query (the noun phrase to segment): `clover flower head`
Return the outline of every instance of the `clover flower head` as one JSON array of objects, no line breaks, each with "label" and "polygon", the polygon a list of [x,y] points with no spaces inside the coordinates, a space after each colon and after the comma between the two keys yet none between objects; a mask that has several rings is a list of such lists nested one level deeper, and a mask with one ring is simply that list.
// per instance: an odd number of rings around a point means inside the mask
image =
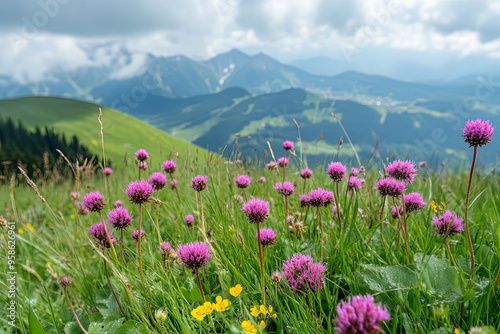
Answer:
[{"label": "clover flower head", "polygon": [[301,178],[306,179],[312,178],[313,174],[312,170],[306,167],[306,168],[303,169],[300,173]]},{"label": "clover flower head", "polygon": [[[89,233],[94,239],[98,245],[99,246],[103,248],[110,248],[111,246],[106,235],[106,231],[103,229],[107,228],[107,226],[103,226],[103,222],[90,226]],[[112,236],[110,235],[110,239],[112,243],[116,243],[116,239]],[[108,230],[108,234],[111,234],[109,232]]]},{"label": "clover flower head", "polygon": [[[134,241],[138,242],[139,240],[139,231],[133,231],[132,229],[131,234],[131,236]],[[141,229],[140,234],[141,241],[142,240],[144,240],[144,230]]]},{"label": "clover flower head", "polygon": [[277,162],[280,167],[284,167],[284,166],[288,165],[289,162],[287,158],[286,157],[282,157],[278,159],[278,162]]},{"label": "clover flower head", "polygon": [[155,172],[149,177],[148,182],[150,183],[154,190],[159,190],[163,189],[166,185],[167,181],[167,177],[163,174],[159,172]]},{"label": "clover flower head", "polygon": [[291,195],[294,193],[294,189],[293,184],[287,181],[286,182],[280,183],[280,182],[276,184],[275,189],[282,195],[286,197]]},{"label": "clover flower head", "polygon": [[412,193],[405,195],[404,198],[405,208],[407,213],[410,213],[414,211],[422,209],[423,207],[427,205],[427,203],[423,201],[423,199],[419,192],[413,192]]},{"label": "clover flower head", "polygon": [[116,229],[125,229],[129,226],[130,226],[133,219],[126,208],[122,207],[119,207],[114,210],[108,212],[108,218],[110,218],[106,221]]},{"label": "clover flower head", "polygon": [[293,142],[286,140],[285,142],[284,140],[282,147],[283,145],[283,149],[287,151],[292,150],[293,150],[294,146]]},{"label": "clover flower head", "polygon": [[264,222],[267,218],[269,214],[269,203],[259,198],[254,198],[256,199],[251,199],[247,202],[243,204],[243,208],[241,209],[246,215],[248,220],[251,224]]},{"label": "clover flower head", "polygon": [[315,264],[311,256],[297,253],[283,263],[282,269],[284,277],[286,278],[291,288],[295,293],[304,292],[311,290],[314,292],[322,289],[322,285],[324,280],[324,272],[326,271],[326,267],[320,262]]},{"label": "clover flower head", "polygon": [[366,179],[362,178],[357,178],[356,176],[352,176],[347,179],[346,180],[347,187],[349,191],[353,191],[353,190],[357,189],[358,192],[361,191],[361,188]]},{"label": "clover flower head", "polygon": [[163,162],[162,171],[163,169],[166,173],[171,174],[175,172],[176,168],[176,164],[173,160],[170,160]]},{"label": "clover flower head", "polygon": [[158,251],[161,255],[162,259],[163,262],[174,257],[175,256],[175,252],[171,245],[171,243],[165,241],[161,243],[158,249]]},{"label": "clover flower head", "polygon": [[149,157],[148,153],[147,151],[143,149],[139,149],[135,154],[136,158],[140,161],[144,161],[148,159]]},{"label": "clover flower head", "polygon": [[369,295],[364,296],[352,296],[348,297],[347,301],[343,301],[337,304],[336,332],[339,334],[347,334],[358,333],[362,334],[383,333],[379,323],[391,319],[390,315],[385,308],[379,304],[375,304],[374,301],[373,296]]},{"label": "clover flower head", "polygon": [[278,168],[278,164],[276,162],[273,161],[269,162],[267,165],[266,163],[266,168],[268,168],[270,170],[276,170]]},{"label": "clover flower head", "polygon": [[415,167],[415,162],[408,160],[405,161],[397,160],[388,164],[386,168],[386,172],[393,178],[399,181],[403,181],[407,184],[412,184],[416,175],[417,171]]},{"label": "clover flower head", "polygon": [[397,197],[405,193],[405,183],[397,180],[393,178],[388,177],[380,180],[375,183],[375,187],[373,188],[377,189],[382,196],[386,196]]},{"label": "clover flower head", "polygon": [[184,220],[185,224],[189,227],[192,227],[194,225],[195,221],[194,216],[190,214],[186,215]]},{"label": "clover flower head", "polygon": [[480,119],[476,119],[475,121],[469,120],[467,121],[463,130],[463,137],[465,142],[469,143],[470,147],[484,146],[490,142],[495,128],[491,125],[489,120],[484,121]]},{"label": "clover flower head", "polygon": [[106,176],[110,176],[113,172],[113,170],[111,168],[107,167],[103,169],[103,174]]},{"label": "clover flower head", "polygon": [[[265,229],[260,229],[260,240],[261,244],[264,248],[272,245],[276,243],[276,235],[273,229],[267,228],[263,228]],[[258,238],[258,231],[256,234],[256,238]]]},{"label": "clover flower head", "polygon": [[199,175],[191,179],[193,189],[199,192],[207,188],[207,184],[208,176]]},{"label": "clover flower head", "polygon": [[456,213],[447,210],[444,214],[438,214],[438,216],[432,218],[432,224],[436,226],[435,233],[440,235],[444,237],[453,236],[459,233],[464,231],[463,224],[462,226],[463,218],[457,217]]},{"label": "clover flower head", "polygon": [[235,178],[235,182],[238,188],[243,188],[241,189],[247,188],[250,184],[252,180],[249,176],[245,175],[240,175]]},{"label": "clover flower head", "polygon": [[308,203],[310,206],[317,207],[325,207],[331,204],[335,203],[334,196],[332,192],[320,188],[316,189],[309,192],[308,199]]},{"label": "clover flower head", "polygon": [[90,211],[95,212],[99,212],[103,209],[106,204],[104,202],[104,198],[102,194],[98,191],[94,192],[91,192],[85,195],[82,200],[86,208]]},{"label": "clover flower head", "polygon": [[328,165],[327,169],[327,173],[330,177],[332,179],[336,182],[340,182],[344,177],[347,169],[342,163],[338,162],[332,162]]},{"label": "clover flower head", "polygon": [[210,253],[210,247],[203,242],[195,242],[179,246],[177,250],[177,255],[186,267],[191,270],[196,270],[203,267],[207,265],[209,261],[212,256]]},{"label": "clover flower head", "polygon": [[153,187],[147,182],[143,180],[139,181],[134,181],[128,184],[126,191],[127,195],[133,203],[138,204],[143,204],[148,202],[151,195],[154,191]]},{"label": "clover flower head", "polygon": [[309,202],[309,198],[307,194],[302,194],[299,198],[300,203],[301,207],[306,207],[306,208],[310,206]]}]

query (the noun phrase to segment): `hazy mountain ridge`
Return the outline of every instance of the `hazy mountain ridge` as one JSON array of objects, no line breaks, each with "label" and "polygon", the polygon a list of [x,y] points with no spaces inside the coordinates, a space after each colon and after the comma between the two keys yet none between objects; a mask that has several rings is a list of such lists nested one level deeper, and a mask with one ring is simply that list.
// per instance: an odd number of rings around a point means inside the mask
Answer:
[{"label": "hazy mountain ridge", "polygon": [[474,91],[474,83],[458,79],[454,82],[436,85],[403,81],[377,75],[369,75],[350,70],[333,76],[311,74],[299,68],[282,63],[262,53],[250,56],[236,49],[204,61],[197,61],[182,55],[163,57],[146,55],[142,66],[134,65],[133,55],[128,54],[126,50],[117,50],[118,54],[112,58],[111,65],[83,67],[71,71],[55,70],[47,79],[37,83],[18,83],[12,78],[5,77],[0,79],[0,97],[12,97],[24,95],[55,95],[101,102],[109,104],[124,100],[123,95],[136,95],[136,100],[140,100],[142,95],[153,94],[169,97],[186,97],[214,93],[229,87],[241,87],[254,94],[259,94],[275,92],[290,88],[299,88],[313,90],[318,93],[327,95],[337,93],[388,98],[395,100],[412,101],[418,98],[451,100],[459,98]]},{"label": "hazy mountain ridge", "polygon": [[[463,115],[458,115],[447,112],[451,106],[446,102],[419,102],[411,104],[369,106],[348,100],[335,100],[300,89],[289,89],[274,93],[255,95],[240,88],[229,88],[218,93],[185,98],[167,98],[155,95],[150,95],[129,113],[173,135],[214,151],[220,151],[227,145],[226,153],[236,149],[248,155],[261,155],[268,141],[275,147],[279,147],[284,139],[298,140],[298,132],[293,120],[299,123],[303,149],[303,153],[319,162],[335,152],[339,139],[344,136],[344,155],[354,160],[353,152],[347,143],[345,134],[332,114],[340,118],[358,153],[366,161],[373,151],[378,138],[380,144],[379,149],[383,156],[410,151],[409,156],[414,159],[431,159],[438,156],[442,159],[449,157],[461,159],[466,157],[460,129],[466,119]],[[477,110],[465,116],[489,118],[496,123],[500,123],[500,117],[483,110]],[[491,161],[495,159],[500,145],[493,144],[488,146],[487,160]]]}]

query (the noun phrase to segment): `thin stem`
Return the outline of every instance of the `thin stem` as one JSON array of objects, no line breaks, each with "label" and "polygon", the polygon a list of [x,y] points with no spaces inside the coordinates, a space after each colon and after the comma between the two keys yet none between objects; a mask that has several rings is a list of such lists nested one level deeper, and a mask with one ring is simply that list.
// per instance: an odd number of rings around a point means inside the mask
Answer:
[{"label": "thin stem", "polygon": [[[401,222],[402,221],[401,218],[400,212],[397,206],[395,201],[395,197],[393,197],[393,203],[395,208],[398,215],[398,224],[401,225],[401,226],[403,230],[403,235],[405,243],[405,264],[409,264],[408,246],[407,243],[406,232],[404,226]],[[398,236],[399,238],[399,234],[398,232]],[[404,205],[404,204],[405,203],[401,204]],[[399,233],[399,228],[398,231]]]},{"label": "thin stem", "polygon": [[177,195],[179,204],[181,209],[182,209],[182,205],[180,196],[179,192],[177,188],[177,185],[175,188]]},{"label": "thin stem", "polygon": [[122,260],[126,267],[128,267],[128,266],[124,258],[123,251],[124,247],[123,240],[123,229],[121,229],[121,236],[120,245],[121,243],[120,251]]},{"label": "thin stem", "polygon": [[109,179],[109,175],[107,175],[105,176],[106,180],[108,193],[108,197],[111,198],[111,191]]},{"label": "thin stem", "polygon": [[471,258],[471,266],[470,279],[472,279],[475,266],[475,260],[471,238],[470,233],[468,221],[468,207],[470,191],[473,174],[476,160],[477,152],[477,146],[474,147],[473,159],[470,172],[468,185],[465,204],[465,218],[466,234],[469,247],[469,250]]},{"label": "thin stem", "polygon": [[258,241],[259,255],[260,263],[261,275],[262,295],[263,305],[267,305],[265,303],[265,289],[264,274],[262,249],[260,231],[260,223],[257,223],[257,235]]},{"label": "thin stem", "polygon": [[107,240],[109,243],[113,252],[115,258],[118,263],[117,253],[116,255],[116,253],[108,231],[107,225],[105,224],[101,211],[99,211],[100,219],[101,219],[101,223],[105,232]]},{"label": "thin stem", "polygon": [[70,307],[75,318],[81,330],[86,334],[88,334],[88,333],[83,327],[78,318],[70,301],[65,287],[63,287],[63,290],[66,297],[66,299]]},{"label": "thin stem", "polygon": [[285,221],[287,221],[288,215],[288,196],[285,196]]},{"label": "thin stem", "polygon": [[129,259],[135,266],[137,269],[137,265],[133,259],[130,255],[126,250],[125,248],[124,251],[125,254]]},{"label": "thin stem", "polygon": [[306,180],[308,179],[304,179],[303,193],[305,193],[306,184]]},{"label": "thin stem", "polygon": [[446,246],[447,251],[454,266],[458,268],[457,264],[456,264],[451,252],[450,246],[446,238],[444,241],[444,242]]},{"label": "thin stem", "polygon": [[[284,164],[283,167],[283,181],[281,182],[285,182],[286,166],[286,164]],[[285,150],[285,160],[287,157],[287,152],[289,151]]]},{"label": "thin stem", "polygon": [[111,290],[123,316],[124,318],[125,316],[125,314],[122,308],[121,303],[120,303],[112,286],[109,276],[107,268],[106,260],[103,259],[105,271],[106,277]]},{"label": "thin stem", "polygon": [[198,284],[201,294],[203,302],[204,303],[206,302],[204,294],[202,287],[201,281],[199,275],[199,271],[197,267],[196,269],[196,273]]},{"label": "thin stem", "polygon": [[339,226],[340,235],[342,232],[342,225],[340,216],[340,212],[339,203],[338,203],[340,199],[339,194],[339,189],[338,182],[336,182],[336,195],[335,202],[337,210],[337,215]]},{"label": "thin stem", "polygon": [[80,308],[81,308],[84,313],[88,315],[87,311],[83,308],[78,299],[71,286],[69,286],[73,296],[77,303]]},{"label": "thin stem", "polygon": [[138,230],[139,228],[138,234],[139,232],[138,239],[138,254],[139,260],[138,258],[139,264],[139,271],[141,278],[141,280],[144,284],[144,280],[142,268],[141,246],[141,231],[142,211],[142,204],[139,204],[139,225]]},{"label": "thin stem", "polygon": [[156,200],[157,198],[156,215],[156,225],[158,236],[158,241],[160,245],[162,243],[161,238],[159,226],[158,220],[159,218],[159,191],[157,191],[157,195]]},{"label": "thin stem", "polygon": [[244,197],[246,202],[248,202],[248,198],[246,192],[247,191],[243,188]]},{"label": "thin stem", "polygon": [[197,192],[199,193],[200,207],[201,212],[202,228],[203,235],[205,236],[206,233],[205,224],[204,216],[203,205],[201,191]]},{"label": "thin stem", "polygon": [[380,212],[380,220],[379,218],[380,224],[380,230],[381,240],[384,246],[385,246],[385,241],[383,235],[383,227],[384,225],[382,220],[383,218],[383,213],[385,205],[386,198],[387,197],[383,196],[383,201]]},{"label": "thin stem", "polygon": [[318,212],[318,221],[320,222],[321,226],[321,261],[323,261],[324,257],[324,232],[323,223],[320,210],[320,209],[319,205],[317,208]]},{"label": "thin stem", "polygon": [[407,223],[406,208],[406,204],[404,198],[404,192],[402,195],[403,219],[403,224],[404,230],[403,230],[405,242],[406,261],[406,264],[409,264],[409,256],[407,238]]}]

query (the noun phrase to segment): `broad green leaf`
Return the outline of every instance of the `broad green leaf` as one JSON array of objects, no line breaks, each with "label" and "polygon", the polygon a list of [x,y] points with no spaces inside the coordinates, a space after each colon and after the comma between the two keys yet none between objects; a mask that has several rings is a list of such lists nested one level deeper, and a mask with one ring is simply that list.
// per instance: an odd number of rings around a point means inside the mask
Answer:
[{"label": "broad green leaf", "polygon": [[132,320],[129,320],[115,331],[115,334],[139,334],[148,333],[149,331],[146,325]]},{"label": "broad green leaf", "polygon": [[423,285],[423,291],[432,296],[436,301],[447,302],[454,302],[461,301],[464,296],[465,283],[460,276],[458,269],[449,265],[447,260],[438,258],[434,256],[426,256],[424,257],[420,254],[416,254],[415,259],[420,270],[420,278]]},{"label": "broad green leaf", "polygon": [[[101,287],[97,293],[96,302],[97,308],[104,318],[107,318],[111,316],[115,316],[117,318],[121,317],[122,315],[118,305],[112,292],[109,286],[105,286]],[[120,292],[115,286],[114,289],[118,296],[120,296]]]},{"label": "broad green leaf", "polygon": [[[73,314],[70,322],[67,322],[64,328],[64,333],[67,334],[82,334],[83,332],[74,318]],[[89,327],[90,321],[88,316],[85,314],[80,310],[76,310],[76,313],[84,329],[90,328]]]},{"label": "broad green leaf", "polygon": [[99,323],[94,323],[90,324],[88,332],[88,334],[116,334],[119,328],[121,327],[125,320],[125,318],[116,319],[115,317],[110,317],[110,319],[105,319],[103,322]]},{"label": "broad green leaf", "polygon": [[33,334],[43,334],[45,333],[42,326],[33,310],[32,306],[30,303],[29,309],[28,320],[30,333]]}]

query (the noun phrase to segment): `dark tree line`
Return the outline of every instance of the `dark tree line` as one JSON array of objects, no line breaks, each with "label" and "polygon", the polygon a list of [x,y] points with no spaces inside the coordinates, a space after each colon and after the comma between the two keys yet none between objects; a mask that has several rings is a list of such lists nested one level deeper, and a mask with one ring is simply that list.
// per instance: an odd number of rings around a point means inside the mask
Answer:
[{"label": "dark tree line", "polygon": [[0,173],[7,177],[14,173],[18,172],[17,165],[23,165],[26,169],[26,171],[30,177],[42,175],[45,176],[56,168],[60,170],[64,170],[66,165],[62,160],[56,149],[62,151],[67,158],[73,162],[75,158],[82,159],[93,157],[88,149],[79,143],[78,139],[75,135],[69,140],[63,135],[55,133],[54,129],[36,127],[34,132],[28,130],[20,121],[16,123],[9,118],[5,120],[0,117]]}]

